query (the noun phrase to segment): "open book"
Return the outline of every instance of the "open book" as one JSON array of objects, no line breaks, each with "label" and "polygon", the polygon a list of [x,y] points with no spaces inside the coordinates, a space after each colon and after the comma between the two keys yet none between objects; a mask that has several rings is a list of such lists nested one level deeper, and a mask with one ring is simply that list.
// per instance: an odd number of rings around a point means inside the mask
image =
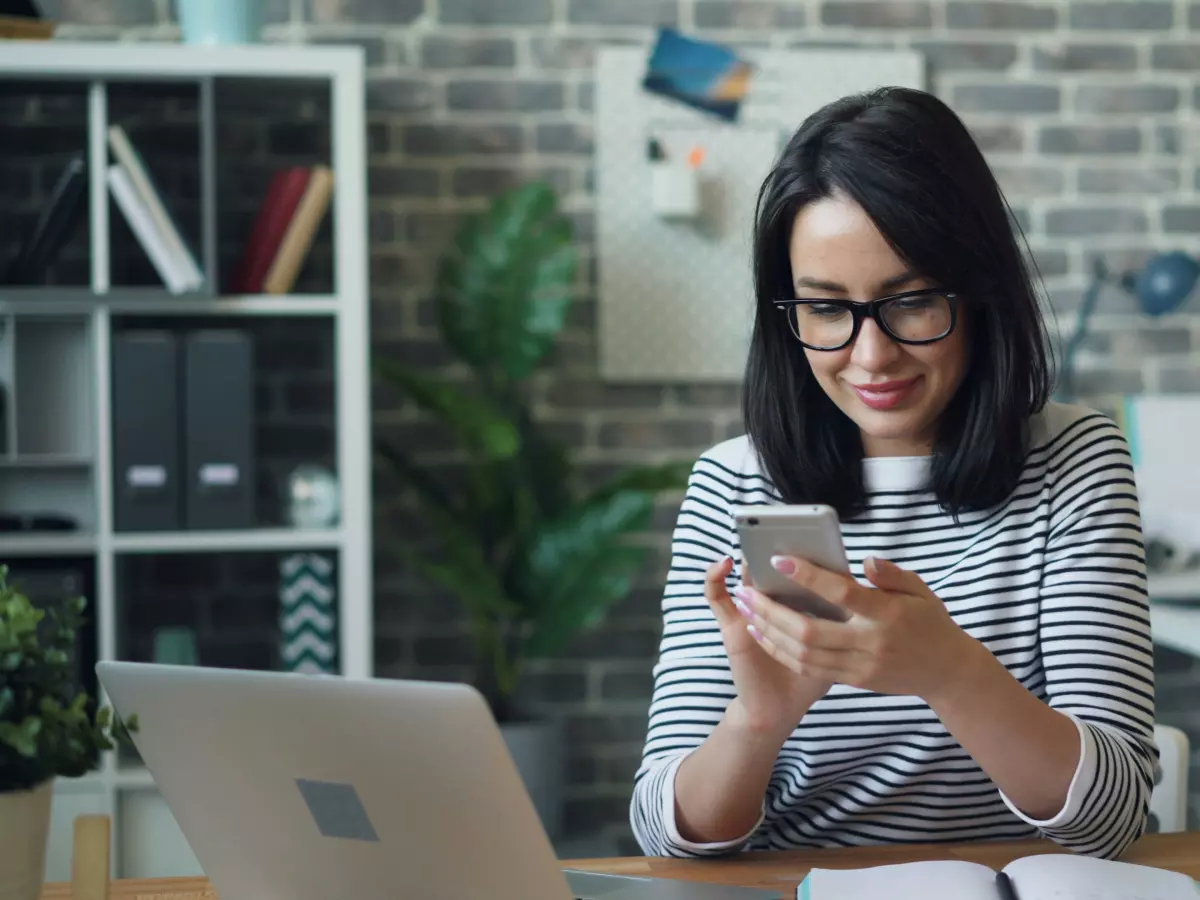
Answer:
[{"label": "open book", "polygon": [[[1011,862],[1003,870],[1010,878],[1018,900],[1194,900],[1200,896],[1200,888],[1190,877],[1169,870],[1066,853],[1052,853],[1025,857]],[[931,898],[954,898],[958,900],[1002,900],[995,872],[984,865],[966,861],[925,861],[854,869],[813,869],[798,889],[798,900],[927,900]]]}]

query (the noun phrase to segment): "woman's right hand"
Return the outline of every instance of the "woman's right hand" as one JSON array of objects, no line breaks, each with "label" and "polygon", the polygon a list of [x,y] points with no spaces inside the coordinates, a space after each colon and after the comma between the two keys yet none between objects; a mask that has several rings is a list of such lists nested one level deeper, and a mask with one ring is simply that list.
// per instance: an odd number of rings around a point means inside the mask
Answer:
[{"label": "woman's right hand", "polygon": [[[726,715],[739,717],[739,724],[757,732],[775,732],[785,736],[790,734],[813,703],[825,695],[832,685],[800,676],[775,660],[760,646],[747,629],[748,621],[739,611],[726,586],[726,580],[732,568],[732,560],[727,557],[712,564],[706,572],[705,597],[719,624],[737,694]],[[744,580],[747,587],[752,587],[748,574]]]}]

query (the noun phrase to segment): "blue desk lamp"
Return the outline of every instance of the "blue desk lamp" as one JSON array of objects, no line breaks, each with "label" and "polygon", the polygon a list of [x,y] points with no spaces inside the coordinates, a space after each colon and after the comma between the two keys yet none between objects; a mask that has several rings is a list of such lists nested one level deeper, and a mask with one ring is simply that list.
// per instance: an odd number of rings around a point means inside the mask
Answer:
[{"label": "blue desk lamp", "polygon": [[[1190,296],[1200,278],[1200,262],[1182,251],[1170,251],[1153,256],[1141,269],[1124,273],[1116,282],[1136,299],[1142,311],[1152,317],[1162,316],[1179,308]],[[1093,313],[1103,285],[1111,280],[1105,264],[1098,258],[1093,263],[1093,277],[1084,296],[1073,333],[1065,346],[1061,385],[1056,394],[1060,400],[1071,400],[1072,392],[1074,358],[1085,336],[1088,321]]]},{"label": "blue desk lamp", "polygon": [[1183,251],[1172,251],[1152,257],[1140,271],[1125,274],[1122,279],[1122,285],[1137,298],[1144,313],[1153,316],[1160,316],[1174,311],[1189,297],[1200,277],[1200,263]]}]

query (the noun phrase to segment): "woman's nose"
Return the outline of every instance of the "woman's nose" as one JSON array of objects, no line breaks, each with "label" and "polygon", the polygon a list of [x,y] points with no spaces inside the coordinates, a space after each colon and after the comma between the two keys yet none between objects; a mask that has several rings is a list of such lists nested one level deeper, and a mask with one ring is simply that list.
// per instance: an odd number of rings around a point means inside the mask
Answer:
[{"label": "woman's nose", "polygon": [[900,346],[884,332],[874,320],[866,319],[862,324],[853,346],[851,361],[858,366],[867,370],[882,370],[895,361],[900,352]]}]

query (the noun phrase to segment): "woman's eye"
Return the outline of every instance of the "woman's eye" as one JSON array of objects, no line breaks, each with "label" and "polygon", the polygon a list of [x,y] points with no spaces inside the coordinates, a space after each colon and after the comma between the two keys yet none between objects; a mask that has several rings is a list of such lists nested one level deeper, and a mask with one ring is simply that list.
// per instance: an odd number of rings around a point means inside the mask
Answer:
[{"label": "woman's eye", "polygon": [[811,304],[806,307],[811,315],[826,317],[831,317],[844,314],[845,310],[841,307],[833,304]]}]

